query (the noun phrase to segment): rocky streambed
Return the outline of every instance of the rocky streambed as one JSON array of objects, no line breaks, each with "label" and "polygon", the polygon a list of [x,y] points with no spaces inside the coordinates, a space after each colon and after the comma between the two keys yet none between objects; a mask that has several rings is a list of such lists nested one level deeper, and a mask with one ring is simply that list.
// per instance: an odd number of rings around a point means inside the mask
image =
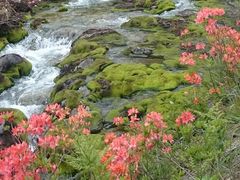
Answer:
[{"label": "rocky streambed", "polygon": [[[194,3],[187,0],[177,0],[169,5],[147,7],[135,4],[131,1],[116,2],[104,0],[100,1],[86,1],[78,0],[59,6],[61,8],[50,8],[37,12],[32,21],[34,29],[30,29],[30,24],[25,24],[30,34],[18,44],[10,44],[1,51],[0,55],[15,53],[20,55],[32,64],[32,70],[29,76],[26,76],[14,81],[15,85],[0,95],[0,107],[15,108],[19,109],[29,116],[34,113],[40,112],[47,103],[60,103],[73,109],[79,104],[86,104],[94,117],[90,120],[93,125],[92,129],[94,133],[112,126],[112,119],[116,116],[125,115],[127,109],[133,106],[139,108],[142,114],[152,111],[157,111],[163,113],[166,119],[174,117],[185,108],[192,105],[187,102],[187,96],[185,92],[186,85],[183,76],[187,69],[178,64],[178,58],[181,50],[179,34],[185,27],[189,28],[193,36],[201,34],[202,30],[194,27],[192,19],[194,12]],[[197,4],[201,6],[199,0]]]}]

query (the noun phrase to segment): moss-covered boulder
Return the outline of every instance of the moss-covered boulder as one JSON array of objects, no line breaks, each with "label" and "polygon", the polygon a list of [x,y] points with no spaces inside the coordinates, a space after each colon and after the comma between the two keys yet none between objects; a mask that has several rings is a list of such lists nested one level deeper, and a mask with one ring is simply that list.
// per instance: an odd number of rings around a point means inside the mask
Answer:
[{"label": "moss-covered boulder", "polygon": [[59,65],[59,67],[62,67],[67,64],[83,59],[88,57],[99,58],[103,57],[107,51],[107,48],[103,46],[102,46],[95,42],[91,42],[84,39],[80,39],[82,40],[79,40],[74,43],[69,56],[64,59]]},{"label": "moss-covered boulder", "polygon": [[33,29],[37,29],[40,25],[48,23],[47,19],[43,18],[38,18],[34,19],[30,24],[30,27]]},{"label": "moss-covered boulder", "polygon": [[7,39],[9,43],[16,43],[20,41],[25,38],[28,34],[28,32],[22,27],[18,28],[17,28],[10,30],[9,34],[7,35]]},{"label": "moss-covered boulder", "polygon": [[122,24],[121,27],[124,28],[138,28],[142,30],[148,30],[155,31],[159,29],[158,23],[158,19],[157,17],[147,16],[138,16],[140,17],[135,17],[131,19],[127,22]]},{"label": "moss-covered boulder", "polygon": [[172,90],[179,86],[183,81],[183,75],[180,73],[175,73],[168,71],[164,70],[160,64],[153,64],[148,66],[141,64],[114,64],[105,68],[102,72],[97,75],[95,80],[88,82],[88,88],[94,93],[99,93],[103,96],[107,96],[120,97],[129,96],[136,92],[140,91],[153,90],[157,91],[166,90]]},{"label": "moss-covered boulder", "polygon": [[16,54],[7,54],[5,55],[0,57],[0,93],[6,89],[14,85],[14,78],[20,78],[20,77],[29,75],[32,69],[32,66],[30,62],[20,56]]},{"label": "moss-covered boulder", "polygon": [[1,39],[0,37],[0,52],[8,43],[7,39],[2,37]]},{"label": "moss-covered boulder", "polygon": [[[154,8],[151,10],[150,11],[151,13],[156,14],[160,14],[166,11],[172,10],[176,8],[175,3],[174,4],[173,0],[157,0],[156,4],[156,8]],[[150,0],[145,0],[148,1],[152,1]]]}]

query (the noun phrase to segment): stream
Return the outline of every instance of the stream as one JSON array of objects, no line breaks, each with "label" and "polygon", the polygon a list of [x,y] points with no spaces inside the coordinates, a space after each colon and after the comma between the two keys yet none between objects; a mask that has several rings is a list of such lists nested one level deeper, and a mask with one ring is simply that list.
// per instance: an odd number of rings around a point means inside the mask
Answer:
[{"label": "stream", "polygon": [[[111,28],[122,34],[128,38],[127,45],[133,45],[142,41],[146,33],[137,30],[133,31],[125,30],[120,28],[121,24],[128,21],[131,17],[147,15],[140,11],[132,12],[112,12],[111,9],[112,2],[109,0],[73,0],[65,5],[70,9],[66,12],[62,13],[57,12],[58,9],[53,9],[40,12],[37,16],[45,18],[48,20],[49,24],[44,24],[36,30],[32,30],[29,28],[29,24],[25,24],[30,34],[23,40],[16,44],[9,44],[4,50],[0,52],[0,55],[11,53],[15,53],[20,55],[28,60],[32,63],[33,67],[31,74],[27,76],[15,81],[15,86],[3,92],[0,96],[0,107],[13,108],[20,109],[28,118],[31,114],[41,112],[43,108],[47,103],[52,89],[54,85],[54,78],[59,75],[59,69],[53,66],[67,56],[70,50],[72,42],[83,32],[91,28]],[[194,7],[190,0],[175,0],[176,4],[176,9],[162,14],[159,16],[164,17],[173,16],[182,11],[188,9],[193,9]],[[122,50],[118,48],[111,48],[108,53],[108,57],[117,63],[131,63],[131,60],[123,58],[119,53]],[[101,106],[107,106],[108,103],[100,102]]]}]

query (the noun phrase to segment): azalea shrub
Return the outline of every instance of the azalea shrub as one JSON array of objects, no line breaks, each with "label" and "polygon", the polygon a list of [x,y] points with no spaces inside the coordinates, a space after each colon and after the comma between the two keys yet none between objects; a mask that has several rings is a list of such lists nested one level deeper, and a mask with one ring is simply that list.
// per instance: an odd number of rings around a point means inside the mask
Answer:
[{"label": "azalea shrub", "polygon": [[[70,115],[70,109],[64,108],[57,104],[52,105],[48,105],[43,113],[36,115],[32,115],[29,120],[24,120],[11,129],[12,133],[18,140],[15,144],[2,150],[0,153],[0,162],[1,166],[0,175],[5,179],[18,179],[22,177],[22,179],[32,178],[39,179],[43,175],[56,174],[59,166],[63,161],[64,155],[70,153],[72,145],[76,136],[87,135],[91,133],[89,129],[90,123],[85,120],[92,115],[85,110],[84,106],[79,106],[74,114]],[[9,119],[3,119],[2,122],[9,121]]]},{"label": "azalea shrub", "polygon": [[[232,102],[237,99],[240,93],[239,88],[240,88],[239,81],[240,76],[239,72],[240,54],[240,34],[237,30],[232,27],[226,25],[217,19],[225,14],[224,9],[218,8],[202,8],[197,14],[195,20],[196,26],[200,26],[204,27],[205,33],[205,41],[201,42],[193,42],[183,43],[182,46],[186,47],[186,46],[190,47],[194,46],[194,50],[190,50],[193,52],[183,52],[179,60],[180,64],[189,66],[191,72],[185,74],[185,80],[191,84],[199,85],[202,84],[208,89],[209,94],[214,94],[219,96],[220,94],[225,95],[225,99]],[[184,29],[181,33],[181,37],[183,38],[191,35],[191,33],[188,29]],[[239,21],[236,21],[236,26],[239,26]]]}]

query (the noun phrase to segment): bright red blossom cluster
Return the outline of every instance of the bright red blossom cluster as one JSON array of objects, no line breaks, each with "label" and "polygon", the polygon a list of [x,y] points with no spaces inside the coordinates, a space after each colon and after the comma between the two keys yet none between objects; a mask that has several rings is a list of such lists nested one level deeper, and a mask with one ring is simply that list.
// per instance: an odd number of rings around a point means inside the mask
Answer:
[{"label": "bright red blossom cluster", "polygon": [[189,123],[194,121],[196,118],[190,111],[184,111],[186,112],[182,112],[182,113],[176,120],[176,121],[177,126],[186,125],[184,124],[189,124]]},{"label": "bright red blossom cluster", "polygon": [[196,73],[190,73],[192,74],[186,73],[188,74],[184,74],[186,75],[184,76],[186,81],[187,81],[191,84],[193,84],[200,85],[202,81],[202,79],[200,75]]},{"label": "bright red blossom cluster", "polygon": [[225,13],[224,9],[218,8],[203,8],[202,10],[197,13],[197,18],[196,16],[195,22],[198,24],[200,24],[204,22],[210,18],[208,17],[217,16],[223,16]]},{"label": "bright red blossom cluster", "polygon": [[[141,158],[143,154],[146,150],[150,150],[155,147],[157,142],[168,143],[174,143],[172,134],[165,134],[164,131],[167,127],[166,123],[164,122],[161,114],[156,112],[152,112],[146,115],[145,119],[142,123],[138,117],[139,111],[133,107],[132,109],[128,110],[128,115],[130,122],[130,127],[133,133],[134,134],[126,133],[118,136],[112,132],[105,135],[104,143],[108,144],[108,148],[101,160],[102,163],[106,164],[108,170],[113,178],[120,179],[122,176],[125,179],[136,179],[138,173],[138,169]],[[171,151],[171,147],[167,146],[163,146],[162,149],[163,152],[168,153]],[[118,118],[114,120],[116,125],[120,125],[118,116]],[[133,169],[133,172],[130,170]]]},{"label": "bright red blossom cluster", "polygon": [[30,170],[31,163],[33,163],[36,158],[35,154],[31,152],[26,142],[23,142],[20,144],[13,145],[10,147],[0,151],[0,178],[6,180],[12,179],[16,179],[23,180],[28,177],[34,177],[35,175],[32,170],[31,168]]}]

